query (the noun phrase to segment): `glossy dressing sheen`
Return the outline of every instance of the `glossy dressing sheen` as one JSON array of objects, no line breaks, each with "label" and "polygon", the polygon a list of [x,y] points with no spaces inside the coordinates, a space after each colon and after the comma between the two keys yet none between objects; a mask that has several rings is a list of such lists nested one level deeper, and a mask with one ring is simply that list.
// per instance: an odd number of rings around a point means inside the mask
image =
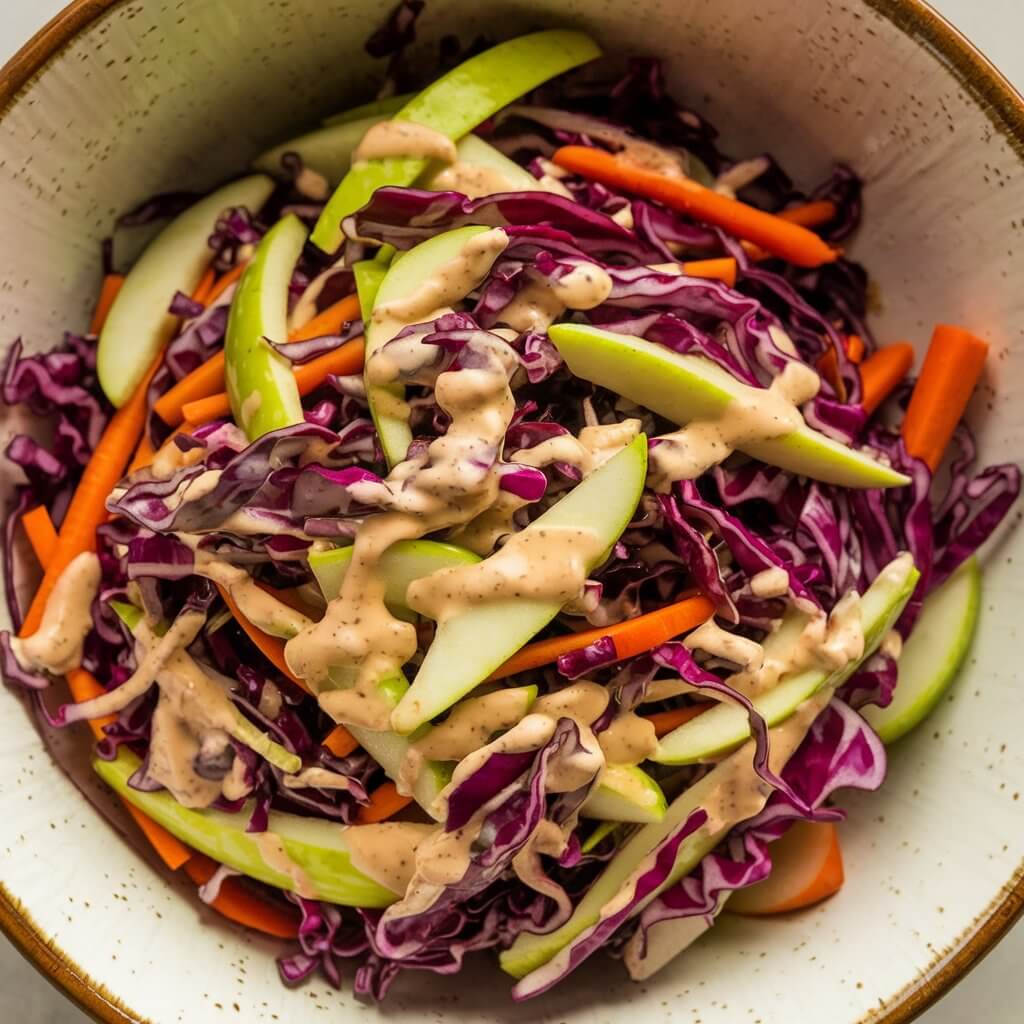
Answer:
[{"label": "glossy dressing sheen", "polygon": [[429,127],[407,120],[387,120],[379,122],[368,129],[353,154],[353,163],[392,158],[435,159],[450,165],[457,160],[456,144],[447,136]]}]

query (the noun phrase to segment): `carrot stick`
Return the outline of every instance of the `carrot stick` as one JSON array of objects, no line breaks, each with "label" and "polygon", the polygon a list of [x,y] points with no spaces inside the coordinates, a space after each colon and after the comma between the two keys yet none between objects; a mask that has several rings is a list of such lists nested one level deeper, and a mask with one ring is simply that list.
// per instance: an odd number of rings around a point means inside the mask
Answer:
[{"label": "carrot stick", "polygon": [[359,744],[353,735],[343,725],[337,725],[323,740],[322,745],[338,758],[343,758],[348,756],[358,748]]},{"label": "carrot stick", "polygon": [[643,717],[654,725],[656,736],[660,738],[713,707],[713,703],[709,702],[702,704],[695,704],[650,714]]},{"label": "carrot stick", "polygon": [[127,469],[127,473],[132,473],[143,468],[147,467],[151,464],[156,453],[150,440],[148,434],[144,433],[137,447],[134,455]]},{"label": "carrot stick", "polygon": [[938,325],[934,330],[931,343],[910,400],[902,427],[903,436],[908,452],[926,463],[934,472],[941,461],[947,446],[981,375],[988,352],[988,344],[965,329],[954,325]]},{"label": "carrot stick", "polygon": [[855,364],[860,364],[864,357],[866,349],[863,341],[859,335],[855,334],[849,334],[846,339],[846,348],[849,359]]},{"label": "carrot stick", "polygon": [[738,237],[754,243],[769,252],[800,266],[813,267],[833,261],[837,254],[820,238],[806,228],[717,193],[693,181],[672,179],[654,172],[635,167],[606,152],[592,147],[566,146],[555,152],[554,162],[566,169],[609,186],[657,200],[700,221],[721,227]]},{"label": "carrot stick", "polygon": [[154,403],[154,409],[166,424],[173,427],[182,422],[184,405],[197,401],[220,392],[224,386],[224,352],[218,352],[172,387]]},{"label": "carrot stick", "polygon": [[238,281],[245,269],[247,262],[243,262],[238,264],[219,278],[211,288],[207,297],[206,303],[207,307],[211,306],[232,284]]},{"label": "carrot stick", "polygon": [[303,326],[290,332],[288,341],[300,341],[340,333],[345,324],[360,317],[360,307],[358,296],[354,293],[343,298],[320,313]]},{"label": "carrot stick", "polygon": [[123,284],[125,279],[124,275],[116,274],[108,274],[104,278],[89,329],[90,335],[98,335],[102,329],[113,303]]},{"label": "carrot stick", "polygon": [[859,367],[862,389],[861,405],[870,416],[903,379],[912,367],[914,359],[914,349],[909,343],[899,342],[880,348],[863,362]]},{"label": "carrot stick", "polygon": [[47,509],[43,506],[37,506],[24,514],[21,521],[31,546],[40,564],[44,569],[49,564],[57,544],[58,536]]},{"label": "carrot stick", "polygon": [[[285,905],[263,899],[244,885],[240,879],[232,876],[223,880],[218,896],[210,905],[226,918],[253,929],[278,938],[287,939],[296,938],[298,931],[298,914]],[[216,862],[202,854],[194,853],[185,866],[186,873],[197,886],[203,885],[212,878],[218,867]]]},{"label": "carrot stick", "polygon": [[698,626],[713,614],[713,606],[707,598],[697,595],[626,621],[612,625],[542,640],[526,646],[509,659],[488,677],[489,681],[505,678],[523,671],[554,662],[561,656],[582,648],[604,637],[610,637],[614,643],[618,662],[650,649]]},{"label": "carrot stick", "polygon": [[380,822],[392,817],[408,805],[413,799],[409,796],[403,796],[398,793],[397,788],[393,782],[387,781],[380,786],[369,795],[369,803],[360,808],[356,821],[360,824],[370,824]]},{"label": "carrot stick", "polygon": [[[294,369],[294,374],[300,395],[305,396],[320,387],[329,375],[346,375],[358,371],[364,363],[364,339],[360,337],[351,340],[338,348]],[[230,402],[226,391],[197,400],[185,403],[181,410],[185,420],[195,427],[230,414]]]},{"label": "carrot stick", "polygon": [[776,212],[775,216],[790,223],[808,228],[820,226],[827,223],[835,217],[837,212],[837,207],[834,202],[827,200],[815,200]]},{"label": "carrot stick", "polygon": [[719,280],[731,287],[735,287],[737,270],[735,258],[728,257],[687,262],[683,264],[683,271],[687,276]]},{"label": "carrot stick", "polygon": [[210,265],[204,273],[191,296],[194,301],[205,306],[208,304],[209,298],[216,280],[216,270]]},{"label": "carrot stick", "polygon": [[193,855],[193,851],[160,825],[129,802],[124,801],[125,806],[158,855],[170,870],[174,871],[187,864]]},{"label": "carrot stick", "polygon": [[113,415],[92,455],[75,492],[59,532],[57,545],[19,633],[23,637],[33,634],[39,627],[46,602],[57,580],[66,567],[82,552],[96,550],[96,530],[107,518],[105,502],[113,487],[122,476],[142,432],[146,413],[146,396],[150,381],[162,359],[162,353],[156,359],[130,399]]}]

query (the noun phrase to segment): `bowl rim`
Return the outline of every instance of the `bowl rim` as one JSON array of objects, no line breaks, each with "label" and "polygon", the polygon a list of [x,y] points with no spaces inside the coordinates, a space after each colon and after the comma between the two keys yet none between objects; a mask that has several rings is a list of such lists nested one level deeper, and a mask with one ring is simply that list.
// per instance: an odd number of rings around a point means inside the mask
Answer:
[{"label": "bowl rim", "polygon": [[[950,71],[1024,163],[1024,97],[995,66],[959,29],[923,0],[861,0],[913,40],[926,45],[943,60]],[[1020,864],[1002,891],[963,934],[952,953],[938,953],[927,969],[895,995],[887,1007],[869,1012],[859,1024],[907,1024],[933,1005],[976,966],[1010,930],[1024,912],[1024,863]],[[145,1019],[126,1006],[100,983],[90,977],[43,931],[13,893],[0,882],[0,930],[33,967],[89,1016],[103,1024],[147,1024]],[[106,13],[131,0],[73,0],[34,35],[0,68],[0,121],[5,117],[25,89],[75,37]]]}]

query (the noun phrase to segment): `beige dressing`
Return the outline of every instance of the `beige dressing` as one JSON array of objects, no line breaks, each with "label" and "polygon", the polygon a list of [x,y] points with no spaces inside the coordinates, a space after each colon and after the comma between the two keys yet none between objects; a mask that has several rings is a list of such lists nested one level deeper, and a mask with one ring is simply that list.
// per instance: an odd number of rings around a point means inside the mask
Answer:
[{"label": "beige dressing", "polygon": [[541,853],[557,858],[564,851],[567,841],[562,829],[547,819],[543,819],[528,840],[512,859],[512,867],[516,875],[524,884],[554,901],[562,915],[567,916],[571,910],[571,902],[563,887],[549,878],[543,869],[540,859]]},{"label": "beige dressing", "polygon": [[196,464],[203,461],[207,453],[205,447],[194,447],[184,451],[176,444],[173,436],[160,447],[148,468],[148,472],[151,477],[158,479],[169,479],[179,470]]},{"label": "beige dressing", "polygon": [[713,466],[721,462],[736,449],[748,444],[785,436],[804,425],[798,406],[814,397],[820,386],[819,376],[803,363],[789,362],[767,390],[745,386],[718,418],[693,422],[677,431],[660,437],[650,453],[649,482],[655,490],[667,492],[675,481],[695,479]]},{"label": "beige dressing", "polygon": [[760,644],[719,627],[713,617],[707,620],[685,637],[683,643],[690,650],[700,649],[714,656],[741,666],[747,671],[757,671],[764,662],[764,650]]},{"label": "beige dressing", "polygon": [[496,168],[460,161],[456,161],[443,169],[431,181],[431,190],[442,191],[455,191],[473,199],[517,190],[514,184]]},{"label": "beige dressing", "polygon": [[445,721],[431,729],[426,736],[411,745],[423,756],[430,760],[459,761],[484,745],[494,733],[505,730],[516,724],[525,714],[527,703],[521,688],[499,689],[492,693],[459,702]]},{"label": "beige dressing", "polygon": [[14,655],[23,668],[29,671],[44,671],[61,675],[78,667],[81,663],[83,644],[93,625],[91,607],[98,591],[101,575],[100,564],[97,556],[90,552],[83,552],[74,558],[62,572],[46,601],[40,625],[36,632],[27,638],[12,637],[10,642]]},{"label": "beige dressing", "polygon": [[896,660],[898,660],[902,652],[903,646],[903,640],[901,634],[893,628],[885,635],[879,648],[880,653]]},{"label": "beige dressing", "polygon": [[351,780],[347,777],[338,773],[319,767],[309,767],[293,775],[283,775],[282,780],[283,784],[286,789],[318,788],[324,790],[336,790],[347,791],[351,789]]},{"label": "beige dressing", "polygon": [[290,332],[302,328],[317,315],[317,302],[326,284],[345,264],[345,259],[344,255],[329,267],[316,276],[308,285],[296,303],[288,317],[288,327]]},{"label": "beige dressing", "polygon": [[450,164],[457,160],[456,144],[447,136],[429,127],[407,120],[385,120],[370,127],[354,151],[352,159],[354,165],[362,161],[405,158],[429,160],[434,159]]},{"label": "beige dressing", "polygon": [[313,882],[306,873],[288,854],[283,840],[275,833],[269,831],[256,834],[254,840],[260,857],[269,868],[287,877],[291,882],[291,890],[303,898],[314,900],[320,897]]},{"label": "beige dressing", "polygon": [[750,578],[750,588],[754,596],[761,598],[772,598],[784,596],[788,593],[789,585],[789,576],[785,569],[778,567],[763,570]]},{"label": "beige dressing", "polygon": [[621,714],[612,721],[608,728],[598,734],[598,740],[608,764],[617,765],[636,765],[654,755],[658,745],[654,724],[633,712]]},{"label": "beige dressing", "polygon": [[405,892],[413,876],[417,850],[427,839],[438,831],[435,826],[406,822],[388,822],[378,824],[351,826],[345,829],[344,837],[354,868],[384,887],[400,895]]},{"label": "beige dressing", "polygon": [[588,310],[600,305],[607,299],[614,284],[606,271],[595,264],[582,263],[558,280],[532,279],[520,289],[512,300],[500,313],[500,319],[518,331],[545,331],[566,309]]}]

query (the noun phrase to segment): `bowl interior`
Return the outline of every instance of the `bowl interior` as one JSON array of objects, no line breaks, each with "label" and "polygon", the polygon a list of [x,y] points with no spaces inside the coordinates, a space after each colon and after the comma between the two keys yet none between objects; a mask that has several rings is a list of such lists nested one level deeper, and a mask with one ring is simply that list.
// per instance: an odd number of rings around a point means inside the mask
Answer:
[{"label": "bowl interior", "polygon": [[[444,33],[501,38],[538,26],[585,26],[611,51],[662,56],[673,91],[717,124],[732,151],[746,156],[770,150],[802,185],[820,180],[838,158],[866,178],[866,221],[853,249],[880,286],[874,324],[882,339],[906,338],[923,347],[935,322],[964,322],[994,343],[989,371],[970,411],[984,462],[1016,460],[1024,427],[1024,302],[1018,284],[1024,274],[1024,169],[1009,100],[923,8],[906,1],[891,18],[862,0],[763,0],[758,5],[709,5],[692,0],[562,0],[465,5],[452,0],[432,0],[420,23],[418,55],[427,64]],[[384,1011],[390,1018],[461,1021],[610,1021],[639,1011],[645,1020],[747,1021],[799,1019],[810,1004],[835,1024],[875,1017],[926,986],[1019,879],[1024,850],[1018,799],[1024,780],[1014,659],[1022,586],[1012,564],[1024,541],[1010,532],[988,550],[981,628],[962,679],[931,721],[892,752],[889,778],[881,794],[851,800],[843,836],[848,882],[837,898],[805,914],[764,922],[726,918],[684,957],[643,986],[631,984],[617,965],[594,961],[569,983],[536,1003],[514,1007],[497,969],[483,963],[456,979],[413,978],[397,986]],[[6,340],[21,335],[30,348],[49,347],[65,329],[84,329],[98,282],[98,248],[117,214],[154,192],[206,187],[237,171],[258,151],[315,123],[322,116],[371,97],[383,64],[366,56],[361,44],[382,16],[378,5],[360,0],[171,0],[112,3],[20,90],[0,119],[0,330]],[[180,879],[167,877],[131,842],[123,843],[47,754],[19,702],[0,692],[0,816],[5,821],[0,872],[7,912],[20,914],[23,942],[45,935],[75,981],[68,981],[101,1017],[158,1020],[310,1020],[327,1008],[341,1021],[368,1011],[318,981],[296,993],[280,988],[267,944],[207,914]],[[93,801],[111,802],[92,782],[79,745],[67,739],[58,756]],[[3,442],[23,424],[7,413],[0,426]]]}]

